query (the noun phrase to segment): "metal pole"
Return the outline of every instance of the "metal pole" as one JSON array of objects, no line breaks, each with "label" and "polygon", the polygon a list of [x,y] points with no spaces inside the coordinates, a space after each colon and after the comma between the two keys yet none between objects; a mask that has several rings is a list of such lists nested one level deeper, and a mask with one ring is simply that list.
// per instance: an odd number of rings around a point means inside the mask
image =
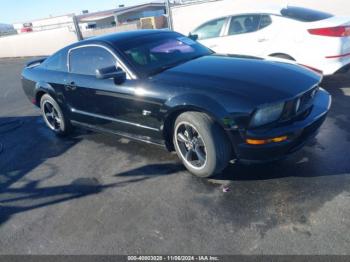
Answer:
[{"label": "metal pole", "polygon": [[73,16],[73,21],[75,29],[75,30],[77,37],[78,41],[84,40],[83,39],[83,38],[79,25],[78,18],[77,20],[76,16]]},{"label": "metal pole", "polygon": [[167,17],[168,25],[170,30],[173,30],[173,22],[171,9],[170,0],[166,0],[165,2],[166,6]]}]

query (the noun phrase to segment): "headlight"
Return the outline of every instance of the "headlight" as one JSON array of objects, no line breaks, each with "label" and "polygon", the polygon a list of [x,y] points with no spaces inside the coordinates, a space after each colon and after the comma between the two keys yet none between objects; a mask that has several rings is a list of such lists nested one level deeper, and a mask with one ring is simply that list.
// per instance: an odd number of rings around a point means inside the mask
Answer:
[{"label": "headlight", "polygon": [[283,111],[285,103],[284,102],[282,103],[275,104],[271,105],[268,105],[258,109],[255,113],[253,117],[251,122],[251,126],[256,127],[264,125],[270,123],[279,119]]}]

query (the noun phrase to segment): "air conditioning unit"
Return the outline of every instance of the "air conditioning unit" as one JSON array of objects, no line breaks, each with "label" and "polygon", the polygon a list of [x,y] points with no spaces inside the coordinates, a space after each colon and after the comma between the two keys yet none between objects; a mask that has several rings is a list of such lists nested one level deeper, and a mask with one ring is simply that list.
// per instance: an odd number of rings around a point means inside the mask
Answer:
[{"label": "air conditioning unit", "polygon": [[166,26],[166,20],[164,16],[157,16],[155,17],[145,17],[140,19],[141,29],[158,29],[165,28]]}]

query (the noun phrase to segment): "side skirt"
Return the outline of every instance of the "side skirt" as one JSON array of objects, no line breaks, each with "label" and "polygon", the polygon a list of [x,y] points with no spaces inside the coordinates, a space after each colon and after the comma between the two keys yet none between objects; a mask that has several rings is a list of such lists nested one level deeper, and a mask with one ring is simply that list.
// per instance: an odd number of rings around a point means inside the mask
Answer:
[{"label": "side skirt", "polygon": [[135,135],[123,132],[113,130],[104,128],[89,124],[80,122],[79,121],[71,120],[72,125],[81,127],[94,131],[102,133],[106,133],[115,135],[127,138],[132,140],[139,141],[150,144],[156,145],[166,149],[166,146],[164,141],[159,140],[155,140],[148,137]]}]

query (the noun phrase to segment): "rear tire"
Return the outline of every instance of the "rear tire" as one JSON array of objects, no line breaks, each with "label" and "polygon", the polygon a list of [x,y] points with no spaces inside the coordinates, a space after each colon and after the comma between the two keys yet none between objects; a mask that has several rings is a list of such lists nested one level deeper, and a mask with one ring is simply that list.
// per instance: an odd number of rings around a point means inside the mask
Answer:
[{"label": "rear tire", "polygon": [[48,94],[44,94],[41,98],[40,103],[40,107],[43,118],[46,124],[56,135],[60,136],[64,136],[69,134],[72,130],[72,126],[68,118],[63,112],[63,111],[57,102]]},{"label": "rear tire", "polygon": [[185,112],[177,118],[174,126],[173,141],[177,154],[183,163],[190,172],[198,177],[207,178],[219,173],[227,166],[231,157],[232,147],[223,129],[206,114],[198,112]]}]

